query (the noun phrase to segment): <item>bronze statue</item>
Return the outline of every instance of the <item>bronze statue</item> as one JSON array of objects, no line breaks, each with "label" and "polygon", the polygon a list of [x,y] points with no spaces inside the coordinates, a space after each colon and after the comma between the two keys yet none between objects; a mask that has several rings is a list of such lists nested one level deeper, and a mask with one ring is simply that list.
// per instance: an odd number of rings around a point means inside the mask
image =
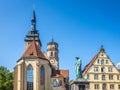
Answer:
[{"label": "bronze statue", "polygon": [[79,57],[76,57],[77,61],[75,65],[76,72],[76,76],[77,80],[78,78],[82,78],[82,70],[81,69],[82,63]]}]

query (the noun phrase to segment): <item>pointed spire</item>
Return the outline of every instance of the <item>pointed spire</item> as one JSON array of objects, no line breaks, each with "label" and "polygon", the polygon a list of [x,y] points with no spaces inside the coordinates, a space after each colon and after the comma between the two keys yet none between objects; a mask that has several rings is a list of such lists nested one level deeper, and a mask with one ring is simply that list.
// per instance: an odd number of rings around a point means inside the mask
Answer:
[{"label": "pointed spire", "polygon": [[[25,42],[29,44],[30,43],[34,40],[34,41],[38,43],[41,48],[42,45],[39,37],[39,33],[37,29],[36,31],[36,19],[35,10],[33,10],[32,17],[31,21],[32,27],[26,36],[25,41]],[[28,46],[27,45],[27,47],[28,47]]]},{"label": "pointed spire", "polygon": [[53,35],[52,37],[52,42],[54,42]]},{"label": "pointed spire", "polygon": [[32,30],[35,31],[36,29],[36,19],[35,10],[33,10],[32,19],[31,21],[32,25]]},{"label": "pointed spire", "polygon": [[103,45],[101,45],[100,52],[105,52]]}]

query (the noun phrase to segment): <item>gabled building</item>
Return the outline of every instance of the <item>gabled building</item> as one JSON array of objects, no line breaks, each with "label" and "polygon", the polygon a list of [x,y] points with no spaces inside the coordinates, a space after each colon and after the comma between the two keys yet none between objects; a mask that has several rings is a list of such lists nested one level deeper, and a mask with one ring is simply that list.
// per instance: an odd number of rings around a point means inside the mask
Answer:
[{"label": "gabled building", "polygon": [[89,90],[120,90],[120,74],[118,70],[113,63],[109,57],[106,53],[103,47],[102,45],[100,50],[89,63],[88,66],[87,64],[82,73],[82,74],[85,80],[86,79],[89,83]]},{"label": "gabled building", "polygon": [[38,30],[36,30],[36,20],[35,11],[33,11],[32,21],[31,19],[32,26],[31,30],[29,30],[28,34],[26,36],[25,41],[25,45],[26,49],[22,56],[20,58],[17,62],[17,64],[14,69],[14,90],[66,90],[68,89],[69,75],[69,71],[67,70],[60,70],[59,67],[58,47],[58,44],[52,40],[52,42],[48,43],[47,50],[47,54],[43,53],[41,49],[42,47],[42,45],[40,39]]}]

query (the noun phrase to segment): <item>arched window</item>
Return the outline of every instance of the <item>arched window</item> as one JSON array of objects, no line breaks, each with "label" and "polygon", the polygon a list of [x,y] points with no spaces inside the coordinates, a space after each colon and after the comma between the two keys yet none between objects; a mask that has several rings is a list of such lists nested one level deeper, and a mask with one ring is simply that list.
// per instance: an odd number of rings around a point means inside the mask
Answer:
[{"label": "arched window", "polygon": [[53,82],[53,87],[57,87],[58,85],[58,83],[56,79],[54,79]]},{"label": "arched window", "polygon": [[27,77],[27,90],[33,90],[33,68],[30,64],[27,68],[27,72],[26,75],[27,73],[26,79]]},{"label": "arched window", "polygon": [[40,79],[41,85],[45,85],[45,70],[43,66],[40,68]]},{"label": "arched window", "polygon": [[53,56],[53,52],[51,52],[51,58]]}]

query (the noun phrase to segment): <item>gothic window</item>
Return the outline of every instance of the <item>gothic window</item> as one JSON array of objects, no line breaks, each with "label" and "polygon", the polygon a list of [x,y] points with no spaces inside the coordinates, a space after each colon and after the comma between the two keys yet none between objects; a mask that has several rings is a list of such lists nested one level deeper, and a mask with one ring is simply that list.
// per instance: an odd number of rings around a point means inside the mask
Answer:
[{"label": "gothic window", "polygon": [[102,58],[101,62],[102,66],[104,64],[104,60]]},{"label": "gothic window", "polygon": [[108,72],[112,72],[112,67],[108,67]]},{"label": "gothic window", "polygon": [[98,71],[98,67],[94,67],[94,71],[97,72]]},{"label": "gothic window", "polygon": [[26,72],[27,76],[26,79],[27,77],[27,90],[33,90],[33,68],[30,64],[27,68],[27,74]]},{"label": "gothic window", "polygon": [[53,82],[53,87],[57,87],[58,85],[58,83],[56,79],[54,79]]},{"label": "gothic window", "polygon": [[41,85],[45,85],[45,70],[43,66],[40,68],[40,79]]},{"label": "gothic window", "polygon": [[101,72],[105,72],[105,68],[103,66],[101,69]]},{"label": "gothic window", "polygon": [[102,80],[105,80],[105,75],[102,75]]}]

